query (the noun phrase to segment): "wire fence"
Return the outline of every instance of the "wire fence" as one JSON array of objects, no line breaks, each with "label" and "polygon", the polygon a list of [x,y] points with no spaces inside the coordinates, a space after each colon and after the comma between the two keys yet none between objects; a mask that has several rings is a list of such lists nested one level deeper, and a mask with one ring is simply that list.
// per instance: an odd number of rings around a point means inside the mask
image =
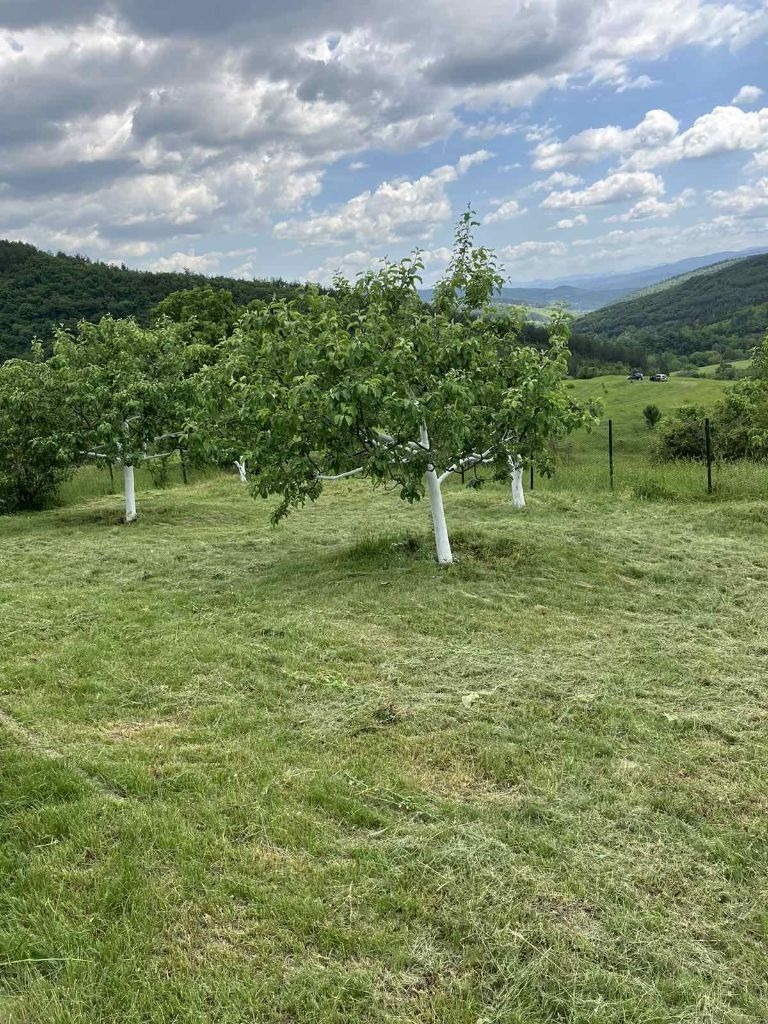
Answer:
[{"label": "wire fence", "polygon": [[708,459],[659,462],[653,458],[654,431],[650,428],[640,431],[634,426],[608,419],[589,432],[578,431],[558,444],[554,473],[548,478],[529,466],[526,475],[526,485],[534,491],[628,491],[641,498],[692,498],[697,497],[768,498],[768,463],[749,460],[723,461],[713,456],[713,428],[707,419],[703,427],[702,447],[708,454]]}]

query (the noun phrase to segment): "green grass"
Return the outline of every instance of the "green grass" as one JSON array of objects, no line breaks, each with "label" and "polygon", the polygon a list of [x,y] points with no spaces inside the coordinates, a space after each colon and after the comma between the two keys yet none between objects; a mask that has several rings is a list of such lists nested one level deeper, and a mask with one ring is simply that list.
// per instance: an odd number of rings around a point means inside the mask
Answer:
[{"label": "green grass", "polygon": [[[617,488],[635,496],[697,500],[707,489],[706,467],[700,464],[654,465],[649,454],[655,433],[646,426],[642,409],[653,402],[667,417],[683,404],[693,404],[712,409],[731,383],[714,379],[671,377],[667,382],[655,383],[648,380],[632,383],[619,376],[606,376],[570,382],[572,393],[580,399],[595,398],[603,404],[601,423],[590,432],[578,431],[560,443],[555,477],[550,480],[539,477],[534,486],[541,491],[604,491],[610,488],[608,456],[608,419],[613,420],[614,480]],[[723,497],[753,499],[768,496],[768,464],[744,463],[715,463],[713,477],[715,491]]]},{"label": "green grass", "polygon": [[[721,364],[717,363],[698,368],[699,375],[710,377],[713,377]],[[751,366],[753,361],[749,358],[744,360],[733,360],[730,365],[731,365],[737,370],[746,370]]]},{"label": "green grass", "polygon": [[0,834],[0,1021],[15,1024],[347,1024],[353,1022],[468,1024],[757,1024],[768,1019],[766,880],[768,876],[765,681],[768,664],[768,530],[764,502],[717,497],[682,503],[559,489],[533,493],[527,511],[514,514],[503,489],[447,489],[446,506],[459,561],[447,571],[434,566],[427,511],[355,482],[341,483],[275,531],[268,524],[269,509],[231,480],[209,479],[190,487],[140,493],[140,522],[118,527],[120,498],[103,496],[41,514],[0,519],[0,758],[3,809]]}]

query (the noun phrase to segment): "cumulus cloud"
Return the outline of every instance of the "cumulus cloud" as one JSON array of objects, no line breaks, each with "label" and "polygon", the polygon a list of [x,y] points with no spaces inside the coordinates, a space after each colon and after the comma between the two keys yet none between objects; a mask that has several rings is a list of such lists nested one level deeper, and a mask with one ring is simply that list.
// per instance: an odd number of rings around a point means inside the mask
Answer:
[{"label": "cumulus cloud", "polygon": [[552,242],[530,240],[514,245],[506,246],[500,250],[500,255],[507,261],[513,263],[527,263],[545,261],[566,255],[568,248],[566,244],[558,241]]},{"label": "cumulus cloud", "polygon": [[695,191],[689,188],[682,191],[676,198],[669,201],[660,200],[652,196],[638,201],[626,213],[605,218],[605,223],[626,222],[649,219],[666,219],[691,203],[695,195]]},{"label": "cumulus cloud", "polygon": [[[534,125],[508,111],[528,105],[547,90],[590,81],[637,89],[648,84],[633,66],[636,61],[652,62],[686,46],[735,46],[759,31],[761,12],[751,3],[698,0],[633,0],[598,5],[588,0],[514,0],[474,5],[471,34],[466,31],[466,5],[460,0],[368,0],[328,0],[315,4],[261,0],[66,0],[8,0],[0,6],[0,91],[14,100],[0,108],[0,234],[13,232],[49,244],[62,237],[84,240],[99,255],[163,246],[163,253],[190,253],[188,237],[239,235],[269,230],[272,223],[313,222],[301,212],[322,189],[330,166],[361,162],[372,152],[405,153],[467,133],[479,138],[522,133],[533,146],[553,145],[549,125]],[[349,236],[383,243],[408,231],[383,217],[381,237],[358,229]],[[557,149],[542,152],[542,171],[561,170],[565,165]],[[574,188],[579,182],[552,182],[548,190]]]},{"label": "cumulus cloud", "polygon": [[[564,174],[569,163],[589,163],[594,138],[572,143],[570,157],[553,138],[550,124],[533,124],[518,111],[547,91],[585,82],[607,84],[620,91],[652,84],[634,65],[660,59],[682,47],[734,46],[760,32],[760,10],[745,0],[632,0],[599,4],[586,0],[512,0],[474,5],[471,34],[466,31],[466,5],[460,0],[368,0],[320,0],[313,4],[268,0],[8,0],[0,5],[0,91],[9,98],[0,111],[0,232],[48,246],[77,247],[103,257],[196,255],[203,239],[269,232],[273,223],[309,225],[343,231],[328,212],[306,215],[307,204],[321,194],[329,174],[371,161],[370,153],[406,154],[448,139],[522,136],[541,153],[541,171]],[[396,238],[429,237],[431,226],[444,221],[451,199],[429,173],[410,182],[422,194],[429,213],[420,223],[406,181],[388,182],[396,201],[407,201],[402,218],[383,212],[389,201],[379,187],[356,205],[380,217],[369,231],[359,223],[344,235],[350,252],[362,252]],[[637,129],[616,128],[601,137],[611,153],[622,157],[642,151],[646,139],[661,151],[670,139],[654,142],[652,111]],[[294,226],[283,227],[284,236],[312,246],[320,236]],[[583,183],[573,177],[547,182],[547,191],[567,191]],[[249,273],[258,257],[250,256],[236,266]]]},{"label": "cumulus cloud", "polygon": [[748,112],[734,106],[720,106],[696,119],[691,127],[659,145],[638,148],[625,162],[627,168],[650,168],[683,160],[710,157],[737,151],[752,151],[768,146],[768,107]]},{"label": "cumulus cloud", "polygon": [[579,226],[585,226],[588,222],[588,217],[584,214],[578,214],[572,218],[565,218],[557,221],[555,227],[559,229],[563,229],[568,230],[573,229]]},{"label": "cumulus cloud", "polygon": [[569,172],[555,171],[545,179],[535,181],[531,187],[533,191],[545,191],[549,190],[569,188],[583,183],[583,178]]},{"label": "cumulus cloud", "polygon": [[743,85],[732,99],[731,104],[738,106],[750,106],[756,103],[765,92],[762,88],[752,85]]},{"label": "cumulus cloud", "polygon": [[709,202],[715,206],[731,212],[735,215],[741,217],[751,216],[755,214],[768,214],[768,177],[763,177],[753,184],[741,186],[731,191],[719,190],[712,192],[708,197]]},{"label": "cumulus cloud", "polygon": [[445,186],[454,182],[474,165],[489,159],[492,155],[485,149],[461,157],[455,165],[445,165],[415,180],[403,179],[384,182],[374,190],[364,192],[354,197],[337,209],[303,218],[281,221],[275,224],[274,233],[277,238],[297,240],[304,244],[327,244],[341,241],[380,242],[389,243],[411,238],[415,241],[430,238],[436,226],[452,217],[453,208]]},{"label": "cumulus cloud", "polygon": [[604,205],[642,197],[658,196],[664,193],[664,184],[661,178],[650,172],[628,172],[620,171],[609,175],[580,190],[568,190],[550,193],[540,205],[545,209],[563,209]]},{"label": "cumulus cloud", "polygon": [[[533,163],[536,169],[545,170],[595,162],[611,155],[618,155],[624,169],[646,169],[686,159],[695,159],[740,150],[751,151],[768,145],[768,108],[749,112],[733,105],[718,107],[696,119],[688,129],[680,131],[679,121],[665,110],[650,110],[635,127],[627,129],[612,125],[584,130],[563,141],[548,141],[540,143],[534,150]],[[758,99],[759,91],[752,96]]]},{"label": "cumulus cloud", "polygon": [[636,127],[626,130],[614,125],[584,130],[562,142],[558,141],[540,143],[534,150],[534,167],[539,170],[565,167],[571,164],[582,164],[597,161],[608,155],[625,153],[648,147],[656,148],[673,139],[678,132],[679,122],[665,110],[650,110]]},{"label": "cumulus cloud", "polygon": [[497,223],[510,220],[526,212],[515,199],[509,199],[498,204],[496,209],[485,216],[484,221],[485,224]]}]

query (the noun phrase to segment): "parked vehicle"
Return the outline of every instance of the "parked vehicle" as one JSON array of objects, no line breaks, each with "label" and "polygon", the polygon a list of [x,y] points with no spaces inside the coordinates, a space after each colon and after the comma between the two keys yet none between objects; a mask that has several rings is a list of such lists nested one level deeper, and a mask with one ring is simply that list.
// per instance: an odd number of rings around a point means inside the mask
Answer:
[{"label": "parked vehicle", "polygon": [[643,373],[637,370],[630,372],[627,378],[628,381],[643,381],[644,377]]},{"label": "parked vehicle", "polygon": [[656,373],[651,376],[650,380],[653,382],[664,382],[668,381],[668,375],[664,373]]}]

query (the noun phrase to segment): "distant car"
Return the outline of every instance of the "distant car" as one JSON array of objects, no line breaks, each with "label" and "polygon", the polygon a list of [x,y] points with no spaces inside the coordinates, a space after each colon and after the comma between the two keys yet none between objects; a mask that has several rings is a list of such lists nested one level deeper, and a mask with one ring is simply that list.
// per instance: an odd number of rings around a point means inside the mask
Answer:
[{"label": "distant car", "polygon": [[650,380],[653,382],[664,382],[668,381],[668,375],[664,373],[658,373],[651,376]]},{"label": "distant car", "polygon": [[633,371],[628,375],[627,380],[632,381],[640,381],[644,379],[643,373],[639,371]]}]

